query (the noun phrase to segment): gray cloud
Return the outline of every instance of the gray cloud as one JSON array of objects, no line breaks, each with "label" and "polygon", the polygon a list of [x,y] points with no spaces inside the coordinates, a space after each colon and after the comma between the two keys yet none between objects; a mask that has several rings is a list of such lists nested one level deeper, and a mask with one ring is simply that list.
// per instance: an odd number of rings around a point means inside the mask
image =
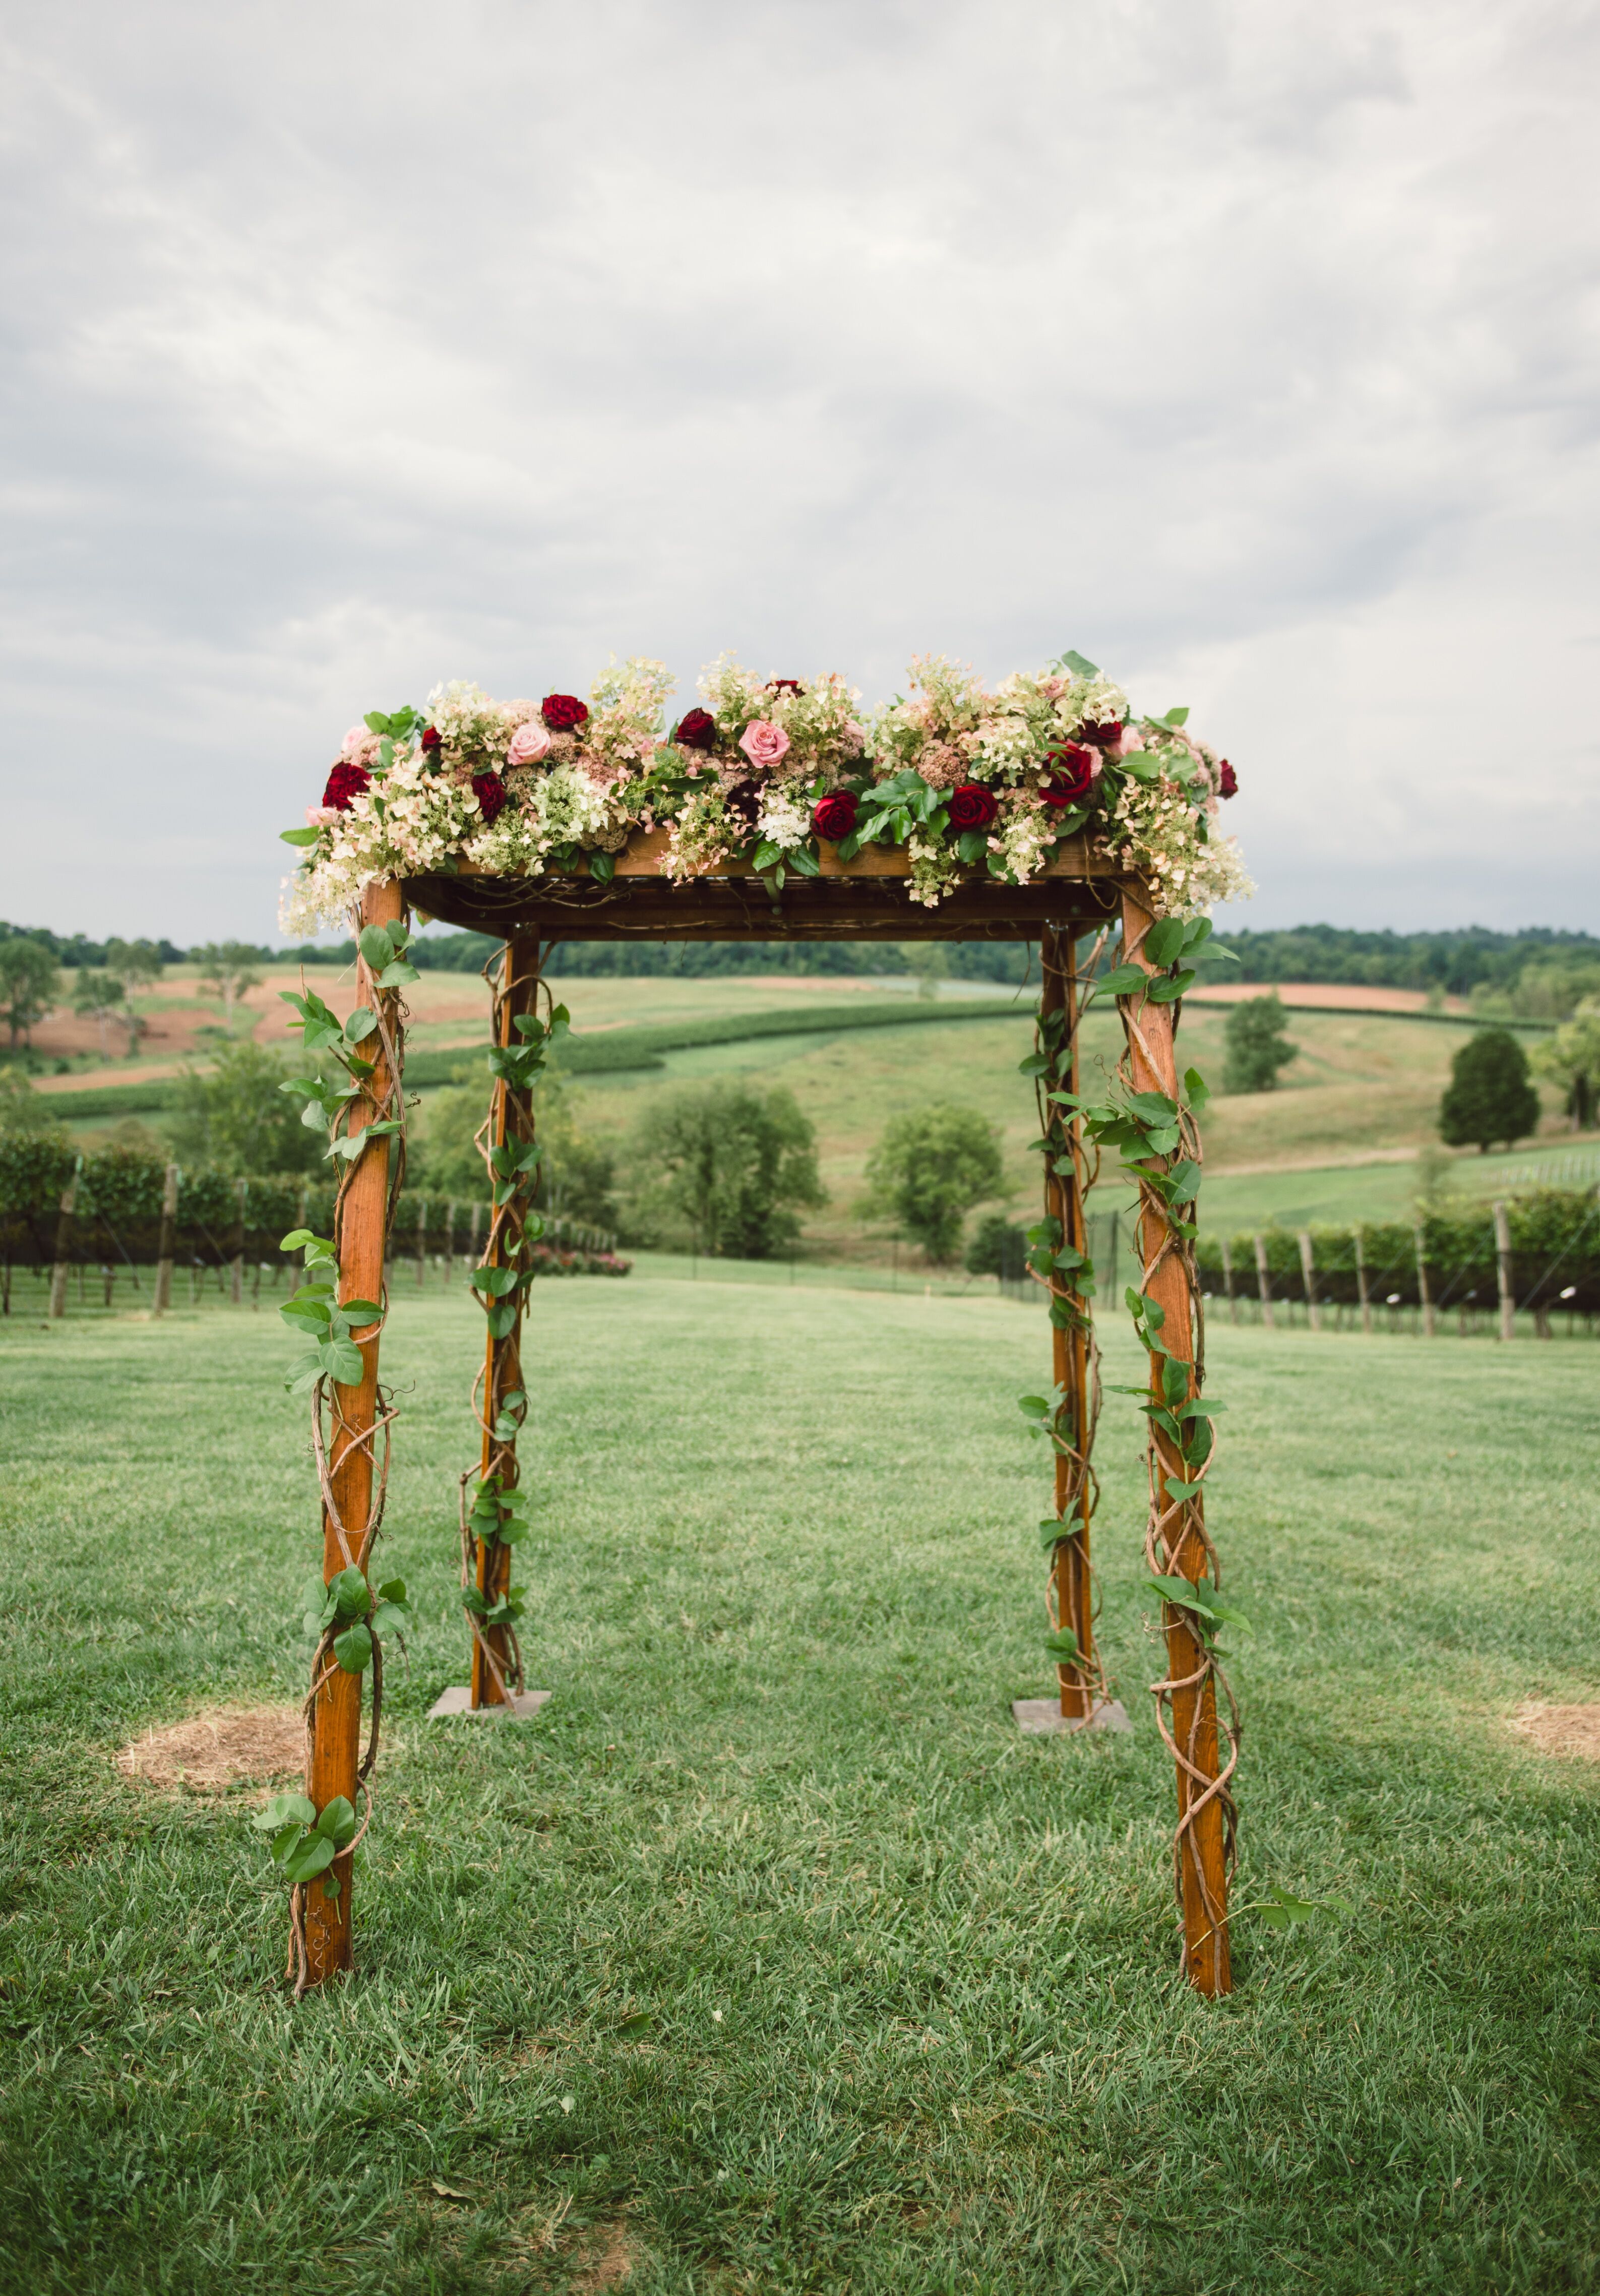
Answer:
[{"label": "gray cloud", "polygon": [[912,652],[943,648],[996,675],[1076,643],[1157,708],[1183,698],[1242,772],[1234,819],[1262,888],[1257,921],[1595,922],[1595,441],[1594,9],[1165,1],[1088,5],[548,4],[24,10],[12,17],[4,171],[9,206],[4,676],[11,796],[3,913],[82,929],[270,931],[281,827],[297,817],[352,717],[458,674],[508,693],[586,682],[611,650],[661,654],[685,680],[724,645],[777,671],[841,667],[874,698],[895,689]]}]

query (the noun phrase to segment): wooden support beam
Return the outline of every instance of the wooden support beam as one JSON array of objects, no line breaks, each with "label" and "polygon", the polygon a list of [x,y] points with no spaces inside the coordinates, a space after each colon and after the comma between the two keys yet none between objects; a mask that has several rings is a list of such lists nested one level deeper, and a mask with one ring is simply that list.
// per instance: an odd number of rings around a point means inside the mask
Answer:
[{"label": "wooden support beam", "polygon": [[[324,1583],[352,1562],[367,1570],[374,1482],[374,1447],[378,1418],[379,1327],[373,1324],[352,1331],[366,1365],[360,1385],[331,1387],[330,1481],[339,1521],[324,1509]],[[385,1134],[369,1143],[357,1159],[334,1216],[341,1299],[383,1301],[392,1138]],[[364,1678],[333,1665],[313,1702],[307,1792],[319,1813],[337,1796],[357,1804]],[[305,1924],[309,1983],[320,1983],[352,1964],[351,1851],[345,1850],[328,1869],[340,1886],[330,1898],[319,1876],[306,1887]],[[392,1078],[380,1037],[370,1040],[376,1070],[350,1105],[346,1128],[353,1134],[388,1109]],[[398,1063],[403,1056],[397,992],[379,992],[365,959],[357,959],[356,1004],[382,1011]],[[362,902],[362,926],[393,924],[403,912],[402,890],[393,880],[368,886]]]},{"label": "wooden support beam", "polygon": [[[498,1476],[503,1493],[517,1487],[519,1472],[515,1437],[497,1438],[494,1431],[506,1396],[523,1387],[520,1354],[523,1294],[515,1292],[516,1314],[511,1331],[501,1338],[488,1334],[482,1388],[481,1476]],[[496,1041],[505,1047],[522,1044],[516,1018],[536,1012],[542,947],[537,935],[515,934],[505,946],[496,997]],[[473,1637],[471,1689],[472,1709],[500,1705],[522,1687],[514,1640],[505,1627],[479,1628]],[[534,1128],[531,1093],[514,1093],[503,1078],[496,1078],[488,1136],[491,1147],[533,1141]],[[532,1195],[532,1185],[511,1205],[492,1212],[489,1242],[482,1265],[522,1267],[526,1254],[524,1223]],[[504,1542],[477,1541],[477,1585],[491,1603],[504,1595],[510,1581],[512,1551]]]},{"label": "wooden support beam", "polygon": [[[1207,1996],[1227,1995],[1232,1988],[1227,1917],[1227,1839],[1214,1682],[1207,1656],[1182,1608],[1163,1604],[1173,1734],[1177,1751],[1177,1883],[1184,1925],[1186,1972],[1197,1990]],[[1143,1290],[1165,1312],[1161,1334],[1172,1357],[1190,1365],[1189,1395],[1199,1391],[1194,1372],[1201,1308],[1184,1254],[1170,1246],[1164,1206],[1154,1191],[1142,1186],[1136,1237]],[[1135,1091],[1159,1091],[1176,1102],[1181,1096],[1175,1043],[1177,1013],[1173,1004],[1123,1000],[1129,1067]],[[1210,1572],[1202,1500],[1195,1497],[1169,1520],[1164,1553],[1154,1557],[1162,1573],[1197,1581]],[[1154,920],[1150,904],[1128,888],[1123,897],[1124,960],[1153,970],[1142,954],[1145,937]],[[1157,1504],[1165,1507],[1165,1478],[1188,1479],[1178,1448],[1151,1422],[1153,1483]],[[1159,1358],[1152,1358],[1152,1398],[1162,1400]]]},{"label": "wooden support beam", "polygon": [[1268,1328],[1274,1328],[1274,1313],[1270,1275],[1265,1241],[1261,1234],[1256,1233],[1253,1237],[1254,1253],[1263,1325]]},{"label": "wooden support beam", "polygon": [[1424,1225],[1420,1222],[1415,1226],[1414,1238],[1423,1334],[1431,1338],[1437,1334],[1437,1320],[1435,1306],[1432,1295],[1425,1254],[1425,1232]]},{"label": "wooden support beam", "polygon": [[60,1200],[50,1291],[48,1313],[51,1319],[64,1318],[69,1273],[73,1248],[76,1201],[83,1160],[79,1157]]},{"label": "wooden support beam", "polygon": [[[1054,1382],[1070,1400],[1076,1459],[1057,1450],[1054,1459],[1054,1502],[1056,1521],[1074,1520],[1076,1530],[1055,1546],[1053,1568],[1056,1626],[1075,1635],[1083,1663],[1057,1665],[1062,1717],[1083,1721],[1094,1712],[1096,1670],[1094,1664],[1090,1546],[1093,1488],[1087,1461],[1094,1416],[1090,1340],[1086,1330],[1056,1326],[1052,1331]],[[1062,1082],[1072,1093],[1079,1089],[1078,997],[1074,931],[1049,926],[1041,943],[1041,1013],[1063,1013]],[[1075,1174],[1056,1169],[1063,1157],[1054,1153],[1046,1159],[1046,1214],[1060,1221],[1063,1243],[1085,1254],[1088,1247],[1083,1191]],[[1049,1131],[1064,1147],[1081,1139],[1081,1122],[1075,1113],[1066,1123],[1054,1109]]]},{"label": "wooden support beam", "polygon": [[1508,1342],[1514,1339],[1514,1296],[1512,1250],[1506,1207],[1503,1201],[1497,1200],[1492,1204],[1499,1307],[1499,1340]]},{"label": "wooden support beam", "polygon": [[1313,1242],[1309,1231],[1300,1231],[1297,1237],[1308,1314],[1309,1327],[1315,1332],[1321,1329],[1321,1310],[1317,1293]]},{"label": "wooden support beam", "polygon": [[180,1170],[176,1163],[168,1163],[165,1173],[158,1243],[158,1256],[152,1315],[159,1316],[170,1309]]},{"label": "wooden support beam", "polygon": [[1363,1226],[1357,1224],[1353,1230],[1356,1275],[1363,1332],[1368,1335],[1372,1333],[1373,1326],[1367,1271],[1365,1259]]}]

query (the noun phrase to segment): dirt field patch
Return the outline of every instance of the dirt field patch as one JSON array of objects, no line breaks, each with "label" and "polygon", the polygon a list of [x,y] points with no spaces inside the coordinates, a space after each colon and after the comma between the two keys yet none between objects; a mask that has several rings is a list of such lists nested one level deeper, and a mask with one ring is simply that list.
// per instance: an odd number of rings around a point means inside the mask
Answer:
[{"label": "dirt field patch", "polygon": [[1530,1703],[1522,1708],[1513,1718],[1513,1726],[1547,1753],[1600,1762],[1600,1703],[1558,1705]]},{"label": "dirt field patch", "polygon": [[121,1774],[164,1788],[217,1793],[238,1783],[269,1783],[303,1771],[305,1758],[305,1728],[299,1706],[244,1710],[209,1710],[181,1722],[152,1730],[119,1750],[115,1761]]}]

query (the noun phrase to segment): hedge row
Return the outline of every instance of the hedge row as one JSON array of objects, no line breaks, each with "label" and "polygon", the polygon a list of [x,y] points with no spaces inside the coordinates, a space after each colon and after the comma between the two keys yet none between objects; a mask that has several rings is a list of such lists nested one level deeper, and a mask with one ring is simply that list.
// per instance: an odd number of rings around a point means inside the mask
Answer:
[{"label": "hedge row", "polygon": [[[1519,1308],[1546,1308],[1557,1302],[1586,1313],[1600,1312],[1600,1202],[1596,1191],[1546,1187],[1506,1199],[1514,1290]],[[1470,1211],[1431,1215],[1421,1221],[1422,1254],[1434,1305],[1490,1304],[1497,1299],[1498,1281],[1492,1213],[1486,1206]],[[1359,1231],[1370,1300],[1418,1305],[1417,1225],[1411,1222],[1365,1223]],[[1325,1302],[1354,1304],[1358,1299],[1356,1228],[1317,1225],[1309,1229],[1317,1298]],[[1304,1299],[1305,1287],[1298,1232],[1273,1226],[1260,1231],[1274,1298]],[[1259,1290],[1254,1231],[1228,1236],[1235,1292],[1254,1297]],[[1221,1237],[1203,1233],[1197,1245],[1198,1264],[1208,1288],[1219,1293],[1226,1288]]]},{"label": "hedge row", "polygon": [[[331,1181],[267,1177],[240,1180],[212,1170],[180,1171],[174,1257],[182,1264],[222,1265],[241,1252],[250,1263],[275,1260],[283,1235],[299,1226],[328,1234],[335,1193]],[[158,1257],[165,1162],[138,1151],[111,1148],[83,1157],[69,1259],[74,1262],[152,1264]],[[54,1259],[60,1200],[76,1166],[75,1153],[47,1139],[16,1138],[0,1142],[0,1247],[8,1264],[45,1266]],[[403,1193],[398,1200],[391,1251],[397,1263],[423,1253],[468,1255],[488,1228],[488,1205]],[[550,1272],[590,1272],[585,1262],[604,1260],[592,1273],[623,1273],[598,1233],[562,1221],[554,1226]]]}]

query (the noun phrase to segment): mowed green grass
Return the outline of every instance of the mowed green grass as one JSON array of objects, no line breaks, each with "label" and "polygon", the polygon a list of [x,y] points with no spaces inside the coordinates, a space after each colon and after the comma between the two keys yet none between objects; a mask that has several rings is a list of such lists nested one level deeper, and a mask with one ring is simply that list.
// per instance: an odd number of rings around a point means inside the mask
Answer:
[{"label": "mowed green grass", "polygon": [[[1241,1916],[1234,1998],[1208,2005],[1177,1978],[1168,1864],[1173,1786],[1143,1691],[1156,1669],[1137,1582],[1142,1508],[1134,1405],[1109,1397],[1100,1444],[1104,1647],[1136,1730],[1085,1742],[1016,1735],[1007,1702],[1047,1688],[1037,1536],[1047,1476],[1013,1400],[1042,1378],[1043,1323],[1007,1303],[651,1283],[539,1285],[529,1341],[530,1678],[556,1695],[534,1724],[423,1721],[439,1687],[464,1676],[452,1523],[480,1323],[459,1294],[400,1298],[384,1351],[402,1409],[385,1565],[411,1580],[423,1626],[392,1682],[374,1826],[358,1857],[357,1974],[296,2007],[283,1988],[285,1904],[247,1816],[254,1797],[173,1798],[120,1777],[111,1755],[134,1733],[209,1705],[292,1699],[303,1680],[292,1593],[317,1551],[312,1474],[276,1317],[229,1310],[4,1330],[4,1912],[0,1958],[0,2284],[9,2290],[499,2292],[594,2285],[596,2259],[632,2256],[631,2291],[1379,2292],[1588,2290],[1600,2269],[1595,2038],[1600,1833],[1594,1771],[1536,1754],[1506,1722],[1522,1701],[1595,1695],[1596,1431],[1588,1352],[1217,1330],[1211,1390],[1231,1406],[1212,1517],[1233,1586],[1257,1623],[1234,1669],[1246,1710],[1240,1906],[1270,1882],[1350,1899],[1349,1921],[1278,1934]],[[1137,1374],[1119,1334],[1109,1376]]]}]

